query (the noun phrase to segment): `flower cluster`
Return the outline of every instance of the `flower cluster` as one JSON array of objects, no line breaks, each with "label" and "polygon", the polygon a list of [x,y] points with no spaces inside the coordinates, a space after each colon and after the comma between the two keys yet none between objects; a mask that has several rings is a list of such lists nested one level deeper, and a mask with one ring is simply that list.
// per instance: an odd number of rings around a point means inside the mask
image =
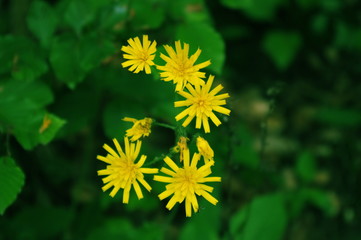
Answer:
[{"label": "flower cluster", "polygon": [[[177,138],[176,144],[163,160],[166,165],[160,169],[143,167],[147,158],[144,154],[138,159],[141,149],[142,141],[141,139],[150,135],[152,125],[166,126],[151,118],[137,119],[124,116],[123,121],[134,123],[124,134],[124,151],[117,140],[113,139],[115,150],[106,144],[102,147],[107,151],[106,157],[98,155],[97,159],[108,164],[106,168],[98,171],[98,175],[104,176],[102,190],[106,191],[111,188],[110,196],[114,197],[119,190],[123,189],[123,203],[128,203],[131,189],[133,188],[138,199],[143,199],[142,187],[148,191],[152,190],[150,182],[145,180],[146,174],[156,174],[160,172],[166,175],[154,175],[153,181],[166,183],[165,190],[158,195],[160,200],[170,197],[166,207],[170,210],[178,203],[185,202],[185,212],[187,217],[191,217],[193,212],[197,212],[199,208],[198,197],[202,197],[213,205],[217,204],[218,200],[211,195],[213,188],[205,183],[214,182],[221,182],[221,177],[210,176],[215,163],[213,150],[207,141],[198,132],[191,139],[187,137],[186,128],[195,118],[195,128],[200,130],[203,126],[204,133],[210,133],[209,118],[217,127],[222,123],[216,114],[230,115],[230,110],[225,107],[229,93],[219,94],[224,87],[220,84],[212,88],[214,76],[210,75],[206,79],[206,73],[202,70],[211,64],[210,60],[196,64],[201,52],[199,48],[189,57],[189,44],[176,41],[175,48],[168,45],[164,45],[165,52],[160,54],[160,58],[164,61],[164,65],[159,65],[154,62],[157,52],[156,41],[150,41],[147,35],[143,35],[141,43],[139,37],[128,39],[128,45],[122,47],[124,61],[122,66],[132,72],[137,73],[144,71],[149,75],[154,70],[159,71],[160,81],[171,82],[175,85],[175,93],[185,99],[174,102],[174,107],[186,107],[174,117],[177,122],[185,119],[178,127],[170,127],[175,131]],[[198,152],[191,154],[187,144],[195,144]]]}]

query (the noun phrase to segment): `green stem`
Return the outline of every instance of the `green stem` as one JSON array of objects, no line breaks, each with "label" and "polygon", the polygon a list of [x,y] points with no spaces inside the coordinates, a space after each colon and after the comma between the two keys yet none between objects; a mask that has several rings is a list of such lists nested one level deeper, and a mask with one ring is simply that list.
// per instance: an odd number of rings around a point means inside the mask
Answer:
[{"label": "green stem", "polygon": [[155,125],[167,128],[174,130],[176,129],[176,127],[168,124],[158,122],[154,121],[154,125]]}]

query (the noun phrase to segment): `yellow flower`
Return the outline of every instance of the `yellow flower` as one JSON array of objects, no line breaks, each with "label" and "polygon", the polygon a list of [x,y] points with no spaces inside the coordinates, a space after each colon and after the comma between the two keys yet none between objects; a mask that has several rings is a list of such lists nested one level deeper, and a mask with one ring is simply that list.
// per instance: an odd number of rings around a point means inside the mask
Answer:
[{"label": "yellow flower", "polygon": [[189,141],[189,139],[183,136],[181,136],[178,141],[177,144],[178,147],[180,152],[180,161],[182,162],[184,158],[184,153],[186,149],[188,149],[187,145],[187,141]]},{"label": "yellow flower", "polygon": [[158,169],[154,168],[142,168],[146,158],[145,154],[141,156],[139,161],[135,163],[140,151],[141,145],[141,141],[137,141],[136,143],[129,143],[128,138],[124,138],[125,146],[125,151],[124,153],[117,140],[113,138],[113,142],[116,148],[117,152],[106,144],[102,147],[109,153],[105,157],[98,155],[97,159],[109,164],[105,169],[97,171],[98,175],[109,175],[102,179],[105,186],[101,187],[104,192],[113,186],[113,190],[109,193],[112,198],[120,189],[124,189],[123,194],[123,203],[128,203],[129,199],[129,194],[132,187],[133,186],[137,196],[140,200],[143,196],[139,183],[143,185],[149,192],[151,189],[150,185],[144,180],[144,174],[153,174],[158,173]]},{"label": "yellow flower", "polygon": [[184,151],[183,168],[178,167],[168,156],[164,158],[165,163],[172,169],[165,168],[163,167],[160,171],[170,176],[171,177],[155,175],[153,180],[168,183],[165,191],[158,195],[159,199],[162,200],[172,195],[173,195],[165,207],[170,211],[176,203],[182,203],[185,199],[185,208],[186,216],[189,217],[192,215],[192,207],[194,212],[197,212],[199,208],[196,195],[201,196],[214,205],[219,201],[210,194],[213,190],[213,187],[203,184],[207,182],[221,182],[221,177],[208,177],[211,173],[211,166],[215,163],[211,161],[199,168],[197,168],[197,164],[200,158],[200,154],[195,153],[190,163],[190,159],[189,148]]},{"label": "yellow flower", "polygon": [[174,118],[178,121],[182,119],[188,115],[187,119],[183,122],[182,126],[186,127],[192,121],[195,116],[196,118],[196,128],[200,129],[202,125],[206,133],[210,133],[210,126],[209,128],[208,118],[210,118],[216,126],[220,126],[221,122],[216,116],[213,111],[215,111],[226,115],[230,115],[230,110],[225,108],[221,106],[227,104],[225,99],[229,97],[228,93],[217,95],[216,94],[222,90],[224,86],[219,85],[210,91],[211,86],[213,82],[214,76],[211,75],[208,80],[206,84],[202,86],[197,85],[194,87],[189,84],[185,86],[189,92],[183,91],[179,91],[178,94],[186,98],[186,100],[180,101],[175,101],[175,107],[180,107],[187,106],[188,108],[184,110]]},{"label": "yellow flower", "polygon": [[135,141],[142,137],[143,136],[149,136],[150,132],[151,134],[151,129],[152,119],[150,118],[146,118],[139,120],[133,118],[126,117],[122,119],[124,120],[123,121],[133,122],[134,123],[132,127],[130,129],[126,130],[126,135],[127,137],[131,137],[130,141]]},{"label": "yellow flower", "polygon": [[156,47],[156,41],[152,42],[148,40],[148,36],[143,34],[143,45],[140,41],[138,37],[132,39],[131,37],[128,41],[129,45],[127,46],[122,46],[121,50],[127,54],[123,54],[123,59],[129,59],[122,63],[123,69],[130,66],[129,70],[135,73],[139,73],[145,69],[146,74],[150,74],[151,72],[150,66],[155,65],[153,61],[155,57]]},{"label": "yellow flower", "polygon": [[184,49],[182,49],[180,41],[175,41],[175,50],[171,47],[165,44],[164,47],[169,56],[162,54],[159,56],[167,63],[163,66],[157,66],[157,69],[164,71],[160,75],[164,81],[169,81],[173,80],[173,83],[176,84],[176,91],[180,91],[185,87],[188,82],[194,85],[200,85],[205,83],[201,78],[205,78],[205,73],[198,70],[206,67],[211,64],[210,60],[204,62],[196,65],[194,65],[200,54],[201,50],[199,49],[188,59],[189,45],[184,42]]},{"label": "yellow flower", "polygon": [[207,141],[203,138],[199,136],[197,138],[197,143],[196,143],[199,153],[203,156],[205,163],[208,163],[209,161],[213,161],[214,153],[214,152]]}]

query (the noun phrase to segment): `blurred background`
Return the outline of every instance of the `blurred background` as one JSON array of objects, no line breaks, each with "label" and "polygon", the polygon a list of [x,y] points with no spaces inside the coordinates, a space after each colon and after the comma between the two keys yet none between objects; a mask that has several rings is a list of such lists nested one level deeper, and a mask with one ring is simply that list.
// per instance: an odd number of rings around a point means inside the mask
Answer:
[{"label": "blurred background", "polygon": [[[361,165],[361,6],[358,0],[111,0],[52,0],[0,0],[0,239],[63,239],[207,239],[278,240],[361,239],[361,209],[360,205]],[[220,117],[223,123],[220,127],[211,126],[211,133],[204,136],[214,149],[216,163],[213,175],[222,177],[222,183],[210,183],[215,189],[213,194],[220,202],[215,206],[200,198],[200,211],[189,218],[185,218],[184,203],[169,211],[165,207],[167,200],[159,201],[157,195],[163,191],[164,184],[152,182],[151,177],[146,178],[154,189],[149,193],[144,190],[144,199],[138,201],[133,191],[128,205],[122,204],[122,191],[112,198],[101,191],[102,183],[96,171],[105,168],[105,164],[95,159],[97,155],[105,155],[102,145],[115,137],[122,141],[124,131],[132,125],[122,121],[123,117],[145,118],[150,117],[167,124],[176,125],[174,117],[180,110],[173,107],[174,97],[174,85],[159,80],[159,75],[155,70],[151,75],[131,73],[121,67],[122,57],[120,47],[127,44],[126,40],[144,34],[157,41],[158,50],[164,52],[163,44],[174,45],[175,39],[190,43],[192,54],[199,47],[202,51],[198,63],[209,59],[213,62],[205,71],[214,75],[216,84],[222,83],[231,97],[226,104],[232,111],[230,117]],[[167,153],[176,144],[175,133],[169,129],[153,126],[151,135],[144,140],[141,152],[151,160]],[[190,135],[196,133],[193,121],[189,128]],[[157,162],[156,167],[162,167],[162,162]],[[156,59],[157,63],[164,64],[161,59]]]}]

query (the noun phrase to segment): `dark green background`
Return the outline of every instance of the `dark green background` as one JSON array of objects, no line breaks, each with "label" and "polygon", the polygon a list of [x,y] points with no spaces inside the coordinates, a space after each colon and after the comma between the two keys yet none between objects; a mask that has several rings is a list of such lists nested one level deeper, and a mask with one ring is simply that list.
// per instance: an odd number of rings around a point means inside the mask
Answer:
[{"label": "dark green background", "polygon": [[[19,0],[0,0],[0,214],[0,239],[193,239],[260,240],[361,239],[361,217],[360,197],[361,172],[361,83],[361,4],[356,0],[135,0],[122,1],[76,0],[43,1]],[[164,53],[163,44],[174,45],[175,39],[190,43],[192,54],[198,47],[203,50],[198,63],[210,59],[212,63],[206,70],[207,74],[215,74],[215,84],[222,83],[231,97],[226,104],[232,111],[230,117],[219,116],[223,124],[219,127],[211,126],[211,133],[204,136],[214,149],[216,162],[213,175],[222,177],[222,183],[210,183],[215,189],[213,194],[219,201],[216,207],[200,198],[200,212],[186,219],[183,204],[169,212],[165,207],[167,200],[160,202],[156,196],[164,190],[164,184],[153,182],[151,176],[145,178],[154,187],[151,193],[143,192],[145,196],[140,202],[132,192],[129,206],[121,203],[121,192],[113,199],[101,191],[101,178],[96,175],[96,171],[106,166],[95,157],[104,154],[103,143],[111,144],[111,138],[116,137],[121,141],[125,131],[131,124],[120,120],[124,117],[153,118],[160,122],[176,125],[174,116],[182,110],[173,108],[175,97],[173,85],[159,80],[159,74],[133,74],[121,67],[122,58],[120,49],[128,39],[145,34],[158,43],[158,50]],[[144,140],[141,152],[151,160],[166,154],[176,143],[176,132],[154,125],[151,135]],[[45,115],[51,120],[50,127],[40,134],[39,129]],[[195,131],[193,121],[187,129],[194,149],[192,134],[203,133]],[[163,162],[157,162],[153,167],[161,167]],[[165,64],[161,59],[156,58],[157,64]]]}]

